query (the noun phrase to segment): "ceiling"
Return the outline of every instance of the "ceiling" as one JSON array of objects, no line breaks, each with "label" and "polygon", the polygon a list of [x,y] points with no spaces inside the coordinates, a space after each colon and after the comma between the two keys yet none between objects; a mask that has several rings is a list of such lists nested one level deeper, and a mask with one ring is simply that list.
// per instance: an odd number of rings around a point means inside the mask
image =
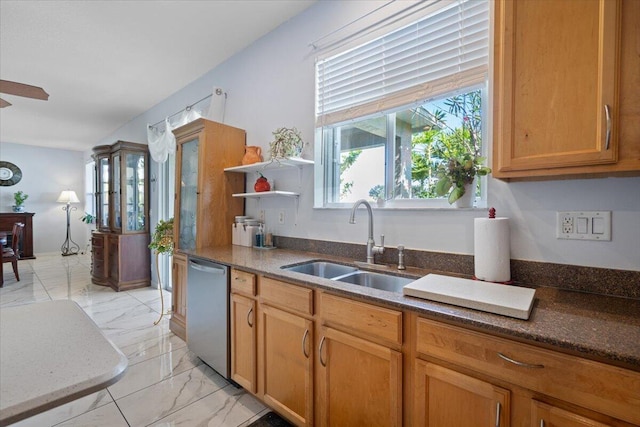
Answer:
[{"label": "ceiling", "polygon": [[40,86],[50,95],[48,102],[1,94],[12,106],[0,109],[0,142],[6,142],[75,150],[87,150],[121,126],[184,87],[312,4],[312,0],[264,0],[154,1],[142,0],[100,1],[0,0],[0,79]]}]

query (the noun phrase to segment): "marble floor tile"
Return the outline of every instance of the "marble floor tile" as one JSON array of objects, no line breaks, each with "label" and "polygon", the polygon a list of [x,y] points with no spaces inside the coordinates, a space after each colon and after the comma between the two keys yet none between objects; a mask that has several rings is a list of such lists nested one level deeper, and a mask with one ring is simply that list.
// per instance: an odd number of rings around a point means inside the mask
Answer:
[{"label": "marble floor tile", "polygon": [[200,365],[202,362],[199,358],[185,347],[136,364],[130,364],[122,379],[108,388],[112,397],[116,400],[133,393],[160,382],[171,377]]},{"label": "marble floor tile", "polygon": [[168,331],[166,334],[148,339],[139,341],[129,345],[120,347],[120,349],[128,359],[130,365],[132,365],[157,356],[164,353],[171,352],[178,349],[186,347],[186,343],[181,339],[172,333]]},{"label": "marble floor tile", "polygon": [[110,403],[114,402],[107,390],[103,390],[68,403],[49,410],[19,422],[12,425],[12,427],[34,427],[51,426],[71,419],[85,413],[96,409]]},{"label": "marble floor tile", "polygon": [[129,423],[125,419],[114,402],[108,404],[59,424],[55,427],[129,427]]},{"label": "marble floor tile", "polygon": [[232,385],[227,386],[210,394],[194,403],[162,419],[152,425],[158,427],[183,427],[198,426],[221,427],[234,427],[242,425],[255,418],[257,414],[265,410],[265,406],[252,396]]},{"label": "marble floor tile", "polygon": [[115,401],[129,423],[133,426],[148,425],[161,419],[177,411],[226,386],[227,382],[210,368],[203,364],[149,387]]}]

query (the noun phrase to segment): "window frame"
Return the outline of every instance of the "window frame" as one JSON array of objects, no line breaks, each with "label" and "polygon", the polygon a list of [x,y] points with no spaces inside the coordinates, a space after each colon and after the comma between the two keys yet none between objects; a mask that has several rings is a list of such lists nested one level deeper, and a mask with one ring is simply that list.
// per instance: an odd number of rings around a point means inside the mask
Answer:
[{"label": "window frame", "polygon": [[[314,209],[340,209],[351,208],[352,202],[331,202],[329,196],[340,191],[340,185],[333,173],[339,173],[339,168],[331,168],[335,158],[326,156],[329,148],[323,132],[326,127],[334,128],[347,124],[383,115],[387,115],[387,123],[393,122],[393,126],[387,126],[387,140],[385,151],[386,160],[385,173],[385,182],[386,202],[383,208],[398,210],[449,209],[456,209],[448,203],[446,196],[442,198],[420,199],[388,199],[396,183],[393,175],[394,167],[394,150],[389,150],[390,132],[395,136],[395,121],[389,119],[389,115],[427,103],[435,99],[441,99],[478,89],[482,91],[482,141],[481,154],[490,164],[490,155],[492,127],[491,97],[493,48],[492,44],[493,36],[493,5],[489,0],[488,5],[488,47],[487,64],[482,81],[473,81],[465,87],[458,87],[453,91],[446,93],[436,89],[428,98],[392,108],[385,111],[379,111],[335,123],[326,124],[326,119],[320,119],[321,114],[316,110],[316,119],[314,153],[315,164],[314,171]],[[480,186],[480,196],[475,198],[473,205],[476,209],[487,208],[488,176],[476,177]],[[318,69],[315,73],[316,83],[318,82]],[[390,34],[397,30],[391,30],[385,34]],[[340,52],[331,55],[340,56]],[[319,90],[316,86],[316,98]],[[418,16],[417,21],[424,18]],[[384,96],[382,103],[388,97]],[[371,205],[376,208],[375,203]]]}]

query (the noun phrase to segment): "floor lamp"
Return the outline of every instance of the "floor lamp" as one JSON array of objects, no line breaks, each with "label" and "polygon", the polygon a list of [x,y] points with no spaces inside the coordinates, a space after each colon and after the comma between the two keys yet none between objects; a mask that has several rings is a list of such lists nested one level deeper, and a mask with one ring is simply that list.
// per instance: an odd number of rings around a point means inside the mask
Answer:
[{"label": "floor lamp", "polygon": [[71,207],[71,203],[78,203],[80,202],[75,192],[71,190],[62,191],[56,202],[62,203],[66,203],[66,207],[61,208],[66,211],[67,216],[66,231],[66,239],[62,246],[61,245],[62,256],[77,255],[79,251],[79,245],[72,240],[70,236],[70,215],[71,211],[76,210],[76,207]]}]

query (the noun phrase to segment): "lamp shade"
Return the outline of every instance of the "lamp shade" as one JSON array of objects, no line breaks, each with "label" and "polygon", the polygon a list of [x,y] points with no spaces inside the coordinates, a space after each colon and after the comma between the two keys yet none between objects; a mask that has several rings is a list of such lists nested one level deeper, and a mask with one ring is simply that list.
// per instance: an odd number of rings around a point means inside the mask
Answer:
[{"label": "lamp shade", "polygon": [[75,192],[76,191],[69,190],[65,190],[63,191],[62,191],[58,199],[57,198],[57,202],[62,203],[80,203],[80,202]]}]

